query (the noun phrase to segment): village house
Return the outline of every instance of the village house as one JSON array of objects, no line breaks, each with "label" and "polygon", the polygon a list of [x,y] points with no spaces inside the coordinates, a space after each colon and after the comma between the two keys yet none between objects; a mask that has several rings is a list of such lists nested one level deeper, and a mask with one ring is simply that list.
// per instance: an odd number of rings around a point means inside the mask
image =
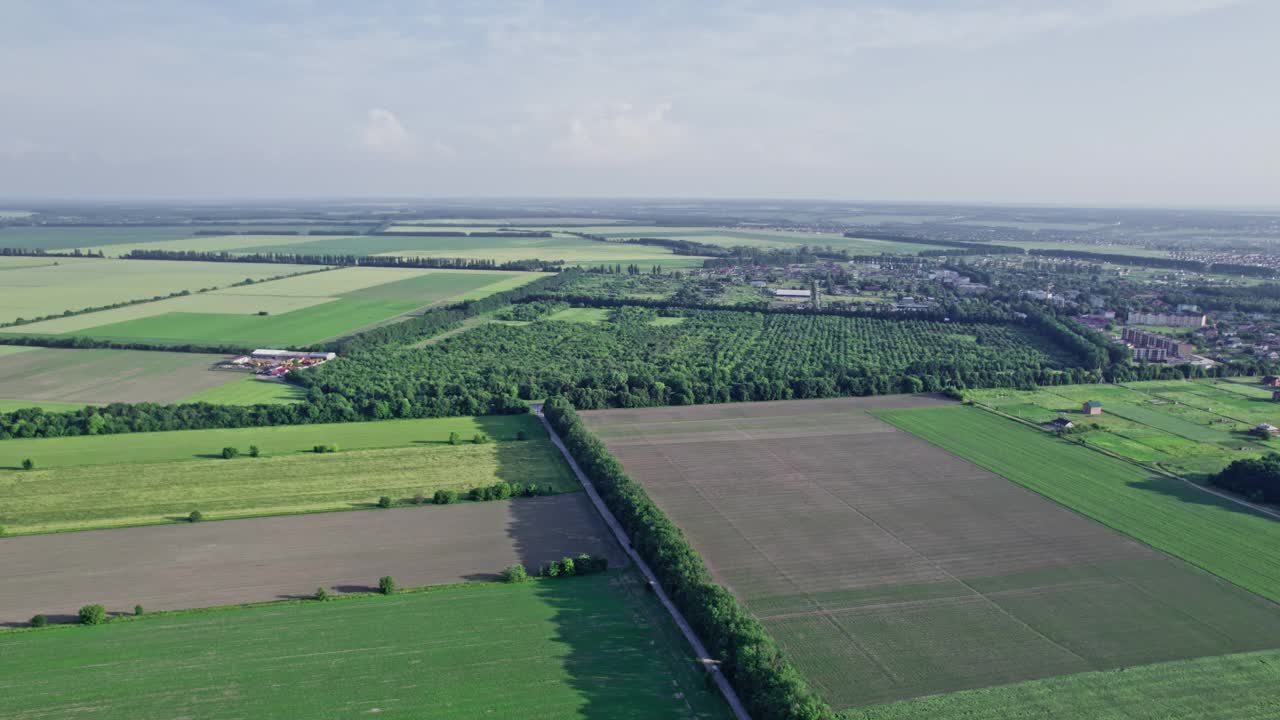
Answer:
[{"label": "village house", "polygon": [[1082,407],[1082,413],[1088,415],[1101,415],[1103,411],[1102,409],[1102,405],[1099,401],[1091,400],[1084,403]]}]

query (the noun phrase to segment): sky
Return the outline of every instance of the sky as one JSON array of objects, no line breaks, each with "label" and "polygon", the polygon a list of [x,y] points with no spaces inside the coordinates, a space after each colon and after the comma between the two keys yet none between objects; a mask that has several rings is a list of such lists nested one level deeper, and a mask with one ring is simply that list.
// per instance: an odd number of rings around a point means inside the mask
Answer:
[{"label": "sky", "polygon": [[840,200],[1188,206],[1280,206],[1279,2],[1272,0],[701,0],[697,2],[446,2],[261,0],[92,2],[5,0],[0,5],[0,197],[116,198],[517,197],[811,198]]}]

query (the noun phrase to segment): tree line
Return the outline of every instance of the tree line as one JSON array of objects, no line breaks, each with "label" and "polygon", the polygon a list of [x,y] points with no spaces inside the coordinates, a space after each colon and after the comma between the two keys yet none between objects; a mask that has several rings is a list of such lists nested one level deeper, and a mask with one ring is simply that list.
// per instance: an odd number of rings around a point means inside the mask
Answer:
[{"label": "tree line", "polygon": [[673,522],[625,471],[600,440],[586,429],[567,400],[553,396],[544,406],[544,414],[623,528],[636,552],[649,564],[660,584],[720,665],[721,670],[753,717],[786,720],[835,720],[835,713],[808,685],[760,623],[727,590],[713,581],[704,561]]},{"label": "tree line", "polygon": [[553,271],[563,266],[563,261],[545,261],[534,259],[508,261],[500,263],[491,259],[338,254],[268,253],[235,254],[224,251],[180,251],[136,248],[120,257],[129,260],[158,260],[215,262],[294,264],[431,269],[446,269],[499,271]]},{"label": "tree line", "polygon": [[1271,503],[1280,502],[1280,453],[1269,452],[1261,458],[1235,460],[1221,471],[1208,479],[1210,484],[1242,495],[1252,501]]}]

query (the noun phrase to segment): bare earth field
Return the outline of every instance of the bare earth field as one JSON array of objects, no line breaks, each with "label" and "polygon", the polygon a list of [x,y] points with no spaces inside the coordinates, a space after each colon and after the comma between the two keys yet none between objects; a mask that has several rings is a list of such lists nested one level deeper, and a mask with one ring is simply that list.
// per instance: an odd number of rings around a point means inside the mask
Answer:
[{"label": "bare earth field", "polygon": [[492,578],[505,566],[519,561],[532,569],[550,560],[585,552],[608,556],[611,566],[625,564],[625,556],[612,540],[584,493],[470,504],[266,518],[3,538],[0,548],[0,624],[23,624],[38,612],[56,620],[69,620],[80,606],[97,601],[111,612],[130,612],[136,603],[155,610],[204,607],[306,596],[321,586],[337,592],[372,590],[380,576],[392,575],[401,586],[422,586]]},{"label": "bare earth field", "polygon": [[0,399],[71,402],[82,404],[95,404],[117,402],[174,402],[200,392],[245,378],[243,373],[211,370],[212,365],[227,356],[207,354],[98,349],[73,349],[6,346],[6,351],[0,354]]},{"label": "bare earth field", "polygon": [[584,412],[582,417],[689,537],[717,577],[757,615],[819,691],[838,709],[1081,672],[1280,647],[1280,607],[1139,543],[868,415],[871,410],[950,404],[937,398],[901,396]]}]

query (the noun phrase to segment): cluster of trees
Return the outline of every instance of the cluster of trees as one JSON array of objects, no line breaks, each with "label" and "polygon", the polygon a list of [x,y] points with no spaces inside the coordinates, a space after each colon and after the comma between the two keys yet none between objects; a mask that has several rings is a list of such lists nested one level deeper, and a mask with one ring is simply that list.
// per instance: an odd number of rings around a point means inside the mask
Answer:
[{"label": "cluster of trees", "polygon": [[517,304],[513,304],[494,313],[494,319],[509,321],[534,321],[568,308],[568,302],[549,300],[540,300]]},{"label": "cluster of trees", "polygon": [[[1024,254],[1023,249],[1012,246],[1000,246],[982,243],[931,238],[893,233],[873,232],[859,232],[844,232],[845,237],[853,239],[868,239],[907,244],[915,244],[946,247],[967,251],[966,254]],[[936,254],[956,254],[938,250]]]},{"label": "cluster of trees", "polygon": [[1031,249],[1028,254],[1036,256],[1067,258],[1077,260],[1124,265],[1204,272],[1208,271],[1208,265],[1202,261],[1146,256],[1137,256],[1064,249]]},{"label": "cluster of trees", "polygon": [[1253,501],[1271,503],[1280,502],[1280,453],[1270,452],[1260,458],[1235,460],[1224,469],[1209,478],[1209,484],[1240,494]]},{"label": "cluster of trees", "polygon": [[0,256],[11,257],[75,257],[104,258],[105,256],[101,250],[87,252],[77,249],[70,252],[53,252],[44,249],[22,248],[0,248]]},{"label": "cluster of trees", "polygon": [[520,231],[514,230],[506,231],[502,230],[471,232],[451,230],[439,231],[426,230],[404,231],[378,230],[369,234],[377,236],[417,237],[504,237],[527,238],[549,238],[553,237],[552,231]]},{"label": "cluster of trees", "polygon": [[638,554],[648,563],[664,589],[719,663],[721,669],[753,717],[786,720],[832,720],[836,717],[832,709],[813,693],[762,626],[728,591],[714,582],[704,562],[679,529],[651,499],[640,485],[629,478],[603,444],[583,426],[570,404],[564,398],[551,398],[545,405],[546,416],[618,520]]},{"label": "cluster of trees", "polygon": [[235,254],[223,251],[180,251],[138,248],[122,255],[121,259],[136,260],[156,260],[317,265],[339,266],[390,267],[398,268],[527,271],[540,271],[557,269],[563,265],[563,261],[545,261],[534,259],[499,262],[489,259],[339,254],[272,253]]},{"label": "cluster of trees", "polygon": [[589,575],[608,571],[608,559],[603,556],[594,556],[584,553],[574,557],[567,557],[544,564],[539,571],[539,576],[552,578]]}]

